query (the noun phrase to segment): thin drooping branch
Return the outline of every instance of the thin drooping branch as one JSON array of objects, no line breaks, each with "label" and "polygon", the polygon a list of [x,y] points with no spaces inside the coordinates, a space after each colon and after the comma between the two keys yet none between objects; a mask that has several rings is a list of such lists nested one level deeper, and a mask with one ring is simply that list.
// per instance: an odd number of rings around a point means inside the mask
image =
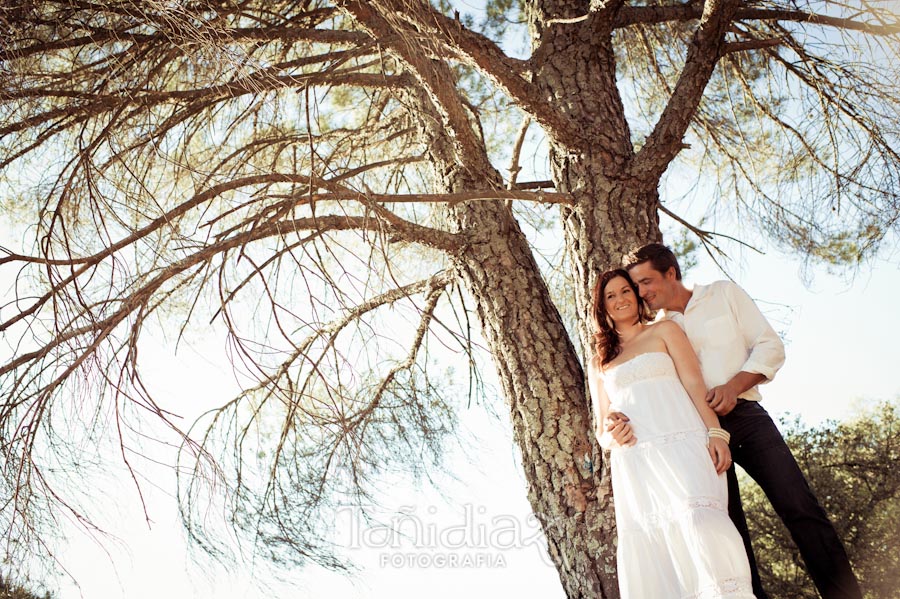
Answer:
[{"label": "thin drooping branch", "polygon": [[[886,24],[832,16],[798,10],[770,8],[753,8],[741,7],[736,10],[733,17],[734,21],[779,21],[823,25],[839,29],[881,36],[890,36],[900,34],[900,21]],[[689,3],[666,6],[643,6],[625,5],[617,14],[614,27],[621,28],[640,24],[648,25],[672,22],[686,22],[702,18],[703,10],[700,3]]]},{"label": "thin drooping branch", "polygon": [[[418,370],[425,367],[419,362],[433,323],[437,321],[436,308],[452,278],[447,272],[384,292],[350,308],[333,321],[319,325],[304,340],[293,342],[286,358],[270,372],[260,372],[259,384],[202,418],[201,446],[215,449],[221,442],[216,433],[226,431],[236,457],[236,475],[220,481],[237,497],[256,503],[252,525],[244,521],[244,511],[234,506],[231,516],[239,527],[256,530],[254,542],[262,545],[256,549],[263,553],[284,547],[334,569],[343,565],[331,558],[329,542],[317,532],[323,524],[310,525],[316,513],[327,508],[336,492],[349,493],[361,504],[366,494],[364,481],[372,477],[383,454],[398,451],[397,440],[416,451],[414,435],[419,434],[426,444],[432,444],[451,424],[446,418],[437,420],[427,412],[442,402],[426,379],[422,391],[412,384],[405,397],[397,392],[408,387]],[[328,376],[328,363],[340,354],[338,338],[352,325],[369,329],[361,323],[365,316],[418,295],[424,295],[425,305],[418,309],[419,320],[408,346],[408,353],[380,374],[366,395],[358,396],[341,384],[327,383],[327,393],[319,389]],[[213,542],[204,518],[194,516],[204,511],[199,461],[179,480],[179,495],[189,533],[204,543]],[[274,424],[277,429],[270,451],[255,470],[258,476],[246,470],[244,453],[259,455],[258,432],[271,430]],[[362,365],[348,362],[344,368],[356,370]],[[425,398],[416,397],[420,391],[427,395],[427,410],[423,405]],[[285,480],[304,484],[285,486]],[[406,412],[412,419],[397,420]],[[334,476],[339,467],[345,474]],[[289,513],[281,505],[292,505]],[[391,430],[395,421],[400,430]]]},{"label": "thin drooping branch", "polygon": [[714,231],[700,228],[684,219],[663,205],[660,205],[659,210],[689,230],[697,236],[710,256],[718,263],[717,256],[727,256],[723,248],[715,243],[715,238],[718,237],[732,241],[746,248],[754,251],[758,253],[762,253],[759,249],[748,243],[742,240],[732,236]]},{"label": "thin drooping branch", "polygon": [[509,177],[507,185],[508,190],[517,189],[517,179],[518,175],[521,170],[520,161],[520,157],[526,134],[531,123],[531,117],[526,115],[523,120],[516,135],[510,160],[509,173]]}]

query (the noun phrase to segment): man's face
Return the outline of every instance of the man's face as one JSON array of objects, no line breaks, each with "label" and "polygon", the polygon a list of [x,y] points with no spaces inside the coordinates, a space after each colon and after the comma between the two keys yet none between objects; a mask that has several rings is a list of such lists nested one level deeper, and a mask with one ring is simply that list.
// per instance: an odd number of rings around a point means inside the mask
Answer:
[{"label": "man's face", "polygon": [[671,268],[664,274],[654,269],[651,263],[648,261],[634,266],[629,269],[629,274],[638,286],[640,295],[652,310],[670,308],[675,295],[675,275],[674,268]]}]

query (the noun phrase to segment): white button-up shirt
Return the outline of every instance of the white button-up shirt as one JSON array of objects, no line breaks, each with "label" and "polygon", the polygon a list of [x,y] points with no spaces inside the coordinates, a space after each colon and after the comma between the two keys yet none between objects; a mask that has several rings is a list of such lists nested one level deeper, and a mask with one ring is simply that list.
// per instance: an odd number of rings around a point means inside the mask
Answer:
[{"label": "white button-up shirt", "polygon": [[[698,356],[705,384],[710,388],[726,383],[740,371],[762,374],[768,381],[772,379],[785,361],[784,344],[754,302],[742,288],[732,282],[723,280],[707,285],[695,285],[684,314],[676,311],[660,310],[656,320],[665,319],[672,320],[683,328]],[[759,389],[755,386],[738,396],[744,399],[758,401],[761,397]]]}]

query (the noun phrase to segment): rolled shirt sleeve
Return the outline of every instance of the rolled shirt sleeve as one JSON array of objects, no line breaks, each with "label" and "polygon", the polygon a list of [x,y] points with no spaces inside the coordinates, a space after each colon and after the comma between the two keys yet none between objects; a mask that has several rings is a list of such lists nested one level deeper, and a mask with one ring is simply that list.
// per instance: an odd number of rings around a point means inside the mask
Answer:
[{"label": "rolled shirt sleeve", "polygon": [[771,381],[779,369],[783,366],[785,359],[785,353],[784,344],[771,325],[761,312],[756,304],[742,288],[735,284],[730,284],[728,288],[732,308],[738,321],[745,345],[749,351],[749,355],[740,370],[747,372],[760,374],[766,377],[766,382]]}]

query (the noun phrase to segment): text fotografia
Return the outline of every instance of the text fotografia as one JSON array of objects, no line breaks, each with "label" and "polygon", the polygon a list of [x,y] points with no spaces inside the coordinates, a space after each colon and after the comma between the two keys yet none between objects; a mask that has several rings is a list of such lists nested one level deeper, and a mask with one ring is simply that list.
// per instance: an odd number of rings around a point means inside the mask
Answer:
[{"label": "text fotografia", "polygon": [[472,553],[466,552],[462,553],[394,552],[379,553],[379,566],[395,568],[505,568],[507,564],[502,553]]},{"label": "text fotografia", "polygon": [[392,568],[504,568],[507,564],[506,552],[533,547],[547,560],[546,541],[537,518],[532,515],[520,518],[505,514],[488,516],[485,508],[466,504],[461,512],[450,517],[439,515],[436,506],[420,509],[415,506],[405,506],[386,520],[376,521],[366,517],[364,510],[354,506],[346,506],[339,509],[339,520],[349,528],[340,527],[350,535],[345,545],[348,549],[382,550],[378,555],[379,567]]}]

